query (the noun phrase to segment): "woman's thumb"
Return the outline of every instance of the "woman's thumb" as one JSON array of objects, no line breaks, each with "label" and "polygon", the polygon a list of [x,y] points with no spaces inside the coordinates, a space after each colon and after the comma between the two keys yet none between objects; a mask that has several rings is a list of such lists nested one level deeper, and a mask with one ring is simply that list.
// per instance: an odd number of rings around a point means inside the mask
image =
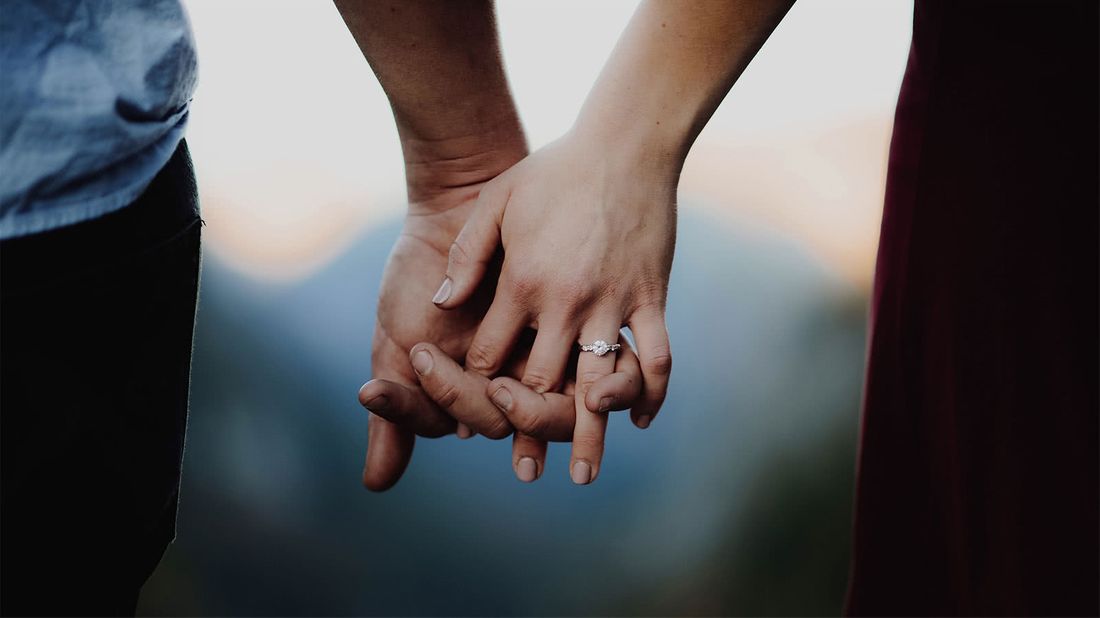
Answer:
[{"label": "woman's thumb", "polygon": [[446,275],[432,300],[439,308],[450,309],[460,306],[471,297],[484,276],[488,265],[500,243],[500,223],[508,194],[489,184],[479,196],[477,203],[468,221],[450,247]]}]

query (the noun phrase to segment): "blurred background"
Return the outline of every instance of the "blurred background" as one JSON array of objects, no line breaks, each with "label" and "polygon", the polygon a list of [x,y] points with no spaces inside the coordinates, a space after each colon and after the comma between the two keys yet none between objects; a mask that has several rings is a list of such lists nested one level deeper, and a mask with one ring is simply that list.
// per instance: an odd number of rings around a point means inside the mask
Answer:
[{"label": "blurred background", "polygon": [[[538,615],[837,614],[845,591],[868,295],[873,268],[893,108],[909,45],[913,3],[901,0],[803,1],[794,7],[704,130],[687,161],[680,188],[681,224],[669,298],[669,325],[677,358],[668,400],[650,430],[638,431],[625,415],[613,414],[599,482],[580,489],[568,481],[568,445],[552,445],[543,479],[528,486],[514,479],[508,441],[420,440],[406,477],[387,494],[370,494],[359,485],[368,421],[355,392],[370,375],[370,342],[380,274],[405,208],[401,151],[385,97],[331,2],[186,0],[198,46],[201,76],[188,130],[207,228],[193,370],[192,399],[177,539],[144,591],[138,612],[151,615]],[[626,0],[536,2],[501,0],[497,9],[507,70],[533,149],[566,131],[637,2]]]}]

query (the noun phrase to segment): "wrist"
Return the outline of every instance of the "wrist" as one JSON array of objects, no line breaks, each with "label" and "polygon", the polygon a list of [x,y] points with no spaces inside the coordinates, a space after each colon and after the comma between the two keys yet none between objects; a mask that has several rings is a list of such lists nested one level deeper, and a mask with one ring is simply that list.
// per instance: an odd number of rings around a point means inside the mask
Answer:
[{"label": "wrist", "polygon": [[658,101],[651,99],[624,106],[606,104],[598,100],[586,102],[571,131],[590,147],[610,158],[663,179],[677,180],[696,133],[690,118],[677,109],[664,110]]},{"label": "wrist", "polygon": [[583,152],[595,153],[620,173],[633,178],[647,178],[676,186],[690,143],[684,143],[682,136],[665,128],[665,123],[650,122],[636,118],[628,118],[630,114],[616,114],[617,118],[602,118],[595,114],[582,114],[574,125],[569,134]]},{"label": "wrist", "polygon": [[457,132],[453,135],[428,137],[415,135],[399,128],[405,164],[406,183],[410,209],[433,211],[451,208],[456,202],[455,196],[472,192],[475,198],[481,186],[509,168],[528,154],[526,139],[517,120],[475,130],[465,134]]}]

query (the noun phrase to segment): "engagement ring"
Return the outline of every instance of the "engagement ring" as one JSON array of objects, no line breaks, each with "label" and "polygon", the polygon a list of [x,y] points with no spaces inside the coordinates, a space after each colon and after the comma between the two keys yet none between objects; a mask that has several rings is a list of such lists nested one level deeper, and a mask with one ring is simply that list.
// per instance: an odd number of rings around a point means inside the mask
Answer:
[{"label": "engagement ring", "polygon": [[601,357],[605,355],[609,352],[616,351],[621,348],[621,344],[616,343],[612,344],[606,342],[602,340],[598,340],[590,344],[581,344],[580,348],[582,352],[593,352],[597,357]]}]

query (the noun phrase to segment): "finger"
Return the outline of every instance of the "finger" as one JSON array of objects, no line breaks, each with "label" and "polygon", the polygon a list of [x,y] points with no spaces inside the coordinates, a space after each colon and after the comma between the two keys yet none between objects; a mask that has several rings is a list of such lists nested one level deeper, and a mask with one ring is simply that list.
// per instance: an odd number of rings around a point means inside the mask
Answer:
[{"label": "finger", "polygon": [[511,377],[498,377],[488,384],[486,391],[496,407],[504,413],[517,432],[545,441],[568,441],[572,439],[576,413],[573,396],[555,392],[538,393]]},{"label": "finger", "polygon": [[455,420],[442,411],[427,395],[421,388],[408,386],[392,380],[373,379],[362,386],[359,391],[359,402],[371,412],[416,434],[428,437],[439,437],[454,432],[456,427]]},{"label": "finger", "polygon": [[468,349],[465,361],[466,367],[485,376],[496,375],[509,357],[511,351],[520,335],[524,330],[529,319],[525,311],[515,303],[510,294],[499,287],[492,303],[481,322]]},{"label": "finger", "polygon": [[595,382],[588,390],[585,396],[585,405],[589,411],[604,412],[627,409],[634,405],[642,392],[643,384],[642,373],[637,356],[625,338],[620,338],[621,347],[615,365],[615,372]]},{"label": "finger", "polygon": [[513,434],[513,469],[518,479],[523,482],[529,483],[538,479],[541,475],[544,468],[547,449],[547,441],[540,440],[519,432]]},{"label": "finger", "polygon": [[468,426],[463,423],[457,423],[457,426],[455,432],[458,438],[463,440],[468,439],[474,436],[475,432]]},{"label": "finger", "polygon": [[492,439],[502,439],[512,432],[512,427],[506,416],[493,405],[485,394],[488,378],[474,372],[466,371],[452,359],[432,344],[419,343],[410,350],[410,360],[422,388],[433,401],[458,421],[465,424],[473,430]]},{"label": "finger", "polygon": [[564,321],[540,317],[536,338],[525,366],[522,382],[538,393],[558,391],[562,382],[564,371],[575,343],[575,330],[567,329]]},{"label": "finger", "polygon": [[644,386],[641,398],[631,409],[631,418],[635,425],[643,429],[648,427],[659,410],[665,398],[672,366],[672,361],[669,338],[665,324],[663,310],[640,310],[631,317],[629,324],[636,346],[643,377]]},{"label": "finger", "polygon": [[[609,352],[602,356],[589,352],[582,351],[578,359],[576,389],[574,394],[576,414],[570,466],[570,477],[575,484],[589,484],[597,477],[602,459],[607,419],[607,412],[591,412],[584,403],[588,391],[598,381],[613,372],[617,353]],[[618,342],[621,319],[603,316],[589,321],[581,331],[581,342],[590,344],[598,340],[614,343]]]},{"label": "finger", "polygon": [[369,490],[379,492],[387,490],[397,482],[407,467],[411,457],[415,439],[412,432],[388,421],[377,415],[370,414],[368,432],[368,446],[362,478],[363,485]]},{"label": "finger", "polygon": [[514,377],[518,379],[522,377],[532,347],[537,333],[535,329],[528,327],[523,330],[517,338],[512,348],[512,352],[508,357],[499,370],[498,375],[505,375]]},{"label": "finger", "polygon": [[484,275],[488,264],[493,257],[500,243],[500,223],[509,194],[506,183],[501,182],[489,182],[481,191],[474,209],[463,228],[450,247],[446,275],[432,300],[439,308],[450,309],[460,306],[473,294]]}]

